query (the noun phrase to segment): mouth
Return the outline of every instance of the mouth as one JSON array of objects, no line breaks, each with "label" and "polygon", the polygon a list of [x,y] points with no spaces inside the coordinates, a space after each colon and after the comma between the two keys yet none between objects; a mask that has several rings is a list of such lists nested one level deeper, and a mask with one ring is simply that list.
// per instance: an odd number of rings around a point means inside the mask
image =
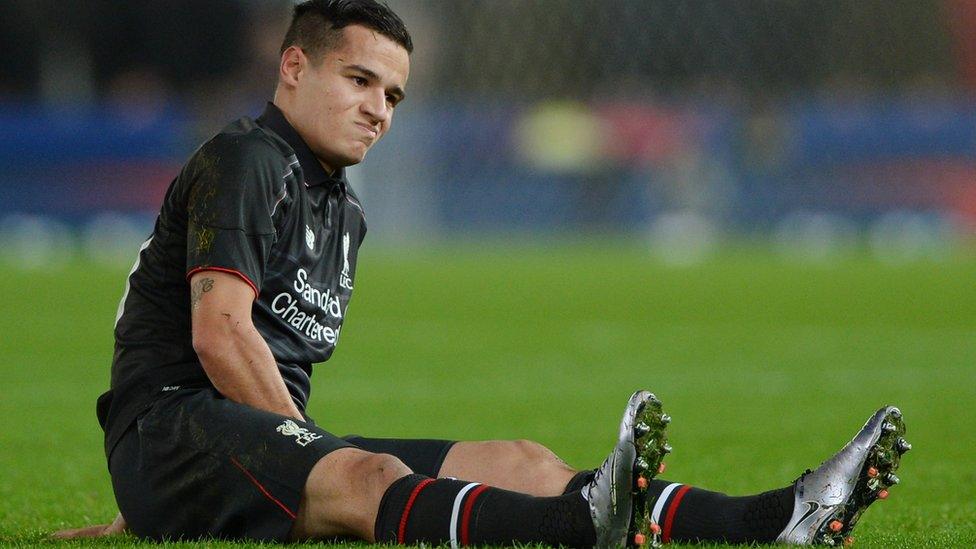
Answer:
[{"label": "mouth", "polygon": [[378,135],[377,131],[374,127],[364,123],[358,122],[355,124],[364,131],[371,140],[375,140]]}]

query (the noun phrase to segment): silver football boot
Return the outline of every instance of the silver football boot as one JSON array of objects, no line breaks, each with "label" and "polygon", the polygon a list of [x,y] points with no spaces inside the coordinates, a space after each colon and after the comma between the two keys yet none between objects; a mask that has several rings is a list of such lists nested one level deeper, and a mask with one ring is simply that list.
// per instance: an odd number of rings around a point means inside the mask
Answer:
[{"label": "silver football boot", "polygon": [[629,400],[620,424],[618,441],[613,450],[596,473],[592,481],[582,489],[582,495],[588,501],[597,539],[596,547],[603,548],[644,545],[650,543],[653,547],[659,544],[660,528],[650,520],[650,508],[654,501],[647,501],[647,490],[650,480],[664,469],[663,457],[672,450],[667,443],[665,429],[671,418],[662,412],[661,402],[649,391],[637,391]]},{"label": "silver football boot", "polygon": [[776,540],[781,543],[804,545],[849,545],[853,543],[850,533],[863,512],[876,500],[888,498],[888,489],[900,481],[895,472],[899,465],[902,454],[911,449],[911,445],[904,439],[905,427],[900,410],[891,405],[877,411],[867,422],[853,440],[814,471],[808,471],[795,482],[795,503],[792,518]]}]

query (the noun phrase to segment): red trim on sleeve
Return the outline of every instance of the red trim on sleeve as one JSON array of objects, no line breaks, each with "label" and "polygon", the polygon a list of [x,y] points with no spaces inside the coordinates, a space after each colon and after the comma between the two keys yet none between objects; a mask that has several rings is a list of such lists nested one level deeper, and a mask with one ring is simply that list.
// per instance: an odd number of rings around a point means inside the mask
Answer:
[{"label": "red trim on sleeve", "polygon": [[260,293],[256,285],[246,275],[239,271],[232,269],[219,267],[205,266],[197,267],[192,269],[187,273],[186,278],[189,281],[194,274],[205,271],[214,271],[232,274],[239,276],[242,279],[251,287],[255,295],[255,299],[258,299]]},{"label": "red trim on sleeve", "polygon": [[664,543],[670,542],[671,528],[676,511],[683,497],[692,487],[688,485],[683,485],[673,497],[671,504],[669,506],[663,526],[662,541]]},{"label": "red trim on sleeve", "polygon": [[466,546],[469,545],[469,522],[474,502],[480,494],[490,487],[486,485],[480,485],[471,492],[466,501],[463,510],[461,525],[460,540],[462,545]]},{"label": "red trim on sleeve", "polygon": [[230,460],[238,469],[242,471],[245,475],[261,492],[265,496],[283,510],[292,520],[296,520],[296,514],[293,512],[279,500],[274,497],[254,476],[235,459],[231,456]]},{"label": "red trim on sleeve", "polygon": [[435,480],[431,478],[427,478],[420,482],[412,491],[405,506],[403,513],[402,513],[398,531],[397,542],[402,545],[405,544],[405,531],[408,519],[409,513],[417,497],[422,490]]}]

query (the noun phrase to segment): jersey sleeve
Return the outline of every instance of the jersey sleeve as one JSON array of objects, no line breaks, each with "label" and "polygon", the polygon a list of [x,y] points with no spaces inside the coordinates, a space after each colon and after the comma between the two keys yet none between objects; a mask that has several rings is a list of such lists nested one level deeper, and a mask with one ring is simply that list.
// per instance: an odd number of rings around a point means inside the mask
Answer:
[{"label": "jersey sleeve", "polygon": [[283,157],[259,141],[248,140],[247,136],[237,137],[224,136],[211,141],[199,150],[193,159],[194,174],[187,197],[187,280],[196,272],[214,270],[236,274],[249,284],[257,297],[260,293],[270,250],[276,235],[274,217],[277,208],[284,197],[285,191],[282,174],[286,168]]}]

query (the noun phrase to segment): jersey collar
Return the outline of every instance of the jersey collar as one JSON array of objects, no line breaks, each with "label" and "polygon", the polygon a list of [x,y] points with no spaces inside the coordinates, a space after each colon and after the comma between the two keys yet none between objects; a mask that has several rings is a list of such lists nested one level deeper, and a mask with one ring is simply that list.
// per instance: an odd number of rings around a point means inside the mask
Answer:
[{"label": "jersey collar", "polygon": [[270,129],[285,141],[295,152],[305,178],[306,186],[312,186],[326,184],[337,184],[345,193],[346,185],[345,169],[341,168],[336,170],[331,176],[327,173],[306,143],[294,128],[287,120],[279,108],[269,101],[262,115],[257,119],[258,123]]}]

